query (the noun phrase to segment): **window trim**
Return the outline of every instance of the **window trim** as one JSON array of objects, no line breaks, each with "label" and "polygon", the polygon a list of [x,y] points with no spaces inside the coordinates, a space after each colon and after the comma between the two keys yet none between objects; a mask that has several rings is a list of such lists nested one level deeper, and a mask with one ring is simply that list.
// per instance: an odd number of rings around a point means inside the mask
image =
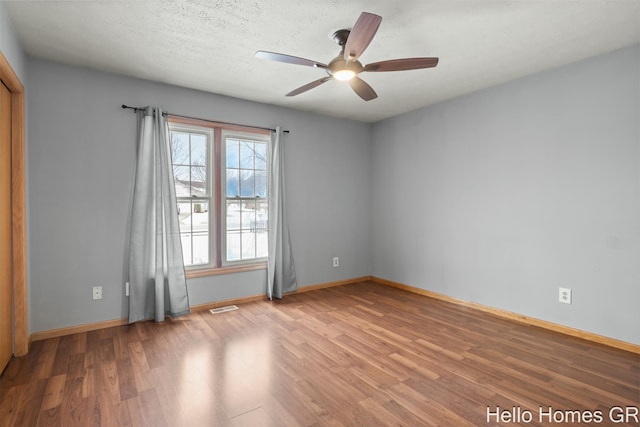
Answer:
[{"label": "window trim", "polygon": [[227,274],[251,271],[267,269],[267,261],[262,260],[260,261],[250,262],[240,265],[234,265],[230,266],[228,265],[219,267],[199,268],[186,268],[185,273],[187,278],[193,278],[204,277]]},{"label": "window trim", "polygon": [[226,166],[222,164],[223,158],[223,132],[255,139],[262,137],[267,145],[267,153],[269,149],[270,130],[196,119],[170,115],[167,118],[170,130],[186,127],[204,128],[213,132],[213,138],[210,142],[210,147],[208,155],[210,163],[209,171],[210,181],[213,186],[210,196],[211,203],[210,210],[210,254],[210,263],[185,267],[185,273],[187,278],[203,277],[249,271],[267,269],[267,258],[259,258],[252,260],[242,260],[225,262],[223,255],[223,232],[224,218],[218,220],[218,216],[227,212],[222,206],[224,199],[222,191],[227,179],[223,175]]}]

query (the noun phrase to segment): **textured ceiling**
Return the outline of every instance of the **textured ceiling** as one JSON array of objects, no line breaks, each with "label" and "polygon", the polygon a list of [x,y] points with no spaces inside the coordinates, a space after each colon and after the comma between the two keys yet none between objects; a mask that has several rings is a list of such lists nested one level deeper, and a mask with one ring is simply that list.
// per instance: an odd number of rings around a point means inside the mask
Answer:
[{"label": "textured ceiling", "polygon": [[[393,1],[309,0],[158,0],[78,1],[2,1],[23,48],[33,56],[251,100],[369,122],[380,120],[470,92],[640,42],[640,0],[509,0]],[[344,82],[332,81],[296,97],[284,97],[285,93],[325,75],[323,70],[262,60],[254,57],[256,50],[274,51],[327,63],[339,53],[339,48],[329,37],[335,30],[352,26],[363,10],[383,16],[382,23],[374,40],[360,59],[363,64],[390,59],[419,56],[436,56],[441,59],[438,68],[386,73],[365,73],[360,76],[378,92],[379,98],[365,103]]]}]

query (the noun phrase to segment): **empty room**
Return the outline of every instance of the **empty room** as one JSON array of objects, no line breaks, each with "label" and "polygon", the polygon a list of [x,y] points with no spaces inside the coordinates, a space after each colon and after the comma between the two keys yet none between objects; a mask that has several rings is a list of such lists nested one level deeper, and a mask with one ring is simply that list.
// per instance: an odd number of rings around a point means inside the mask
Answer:
[{"label": "empty room", "polygon": [[418,1],[103,0],[1,1],[0,9],[0,426],[471,426],[640,425],[640,15],[639,0],[573,1],[504,0]]}]

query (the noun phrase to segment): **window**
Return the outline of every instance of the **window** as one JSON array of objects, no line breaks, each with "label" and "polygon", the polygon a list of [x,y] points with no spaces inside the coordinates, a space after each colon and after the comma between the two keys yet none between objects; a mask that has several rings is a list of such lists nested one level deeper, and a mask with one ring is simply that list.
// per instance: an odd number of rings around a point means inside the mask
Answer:
[{"label": "window", "polygon": [[181,239],[185,266],[206,265],[210,264],[212,248],[210,241],[211,207],[210,164],[210,148],[214,133],[206,129],[199,129],[179,127],[174,127],[171,131],[171,141],[172,159],[180,225]]},{"label": "window", "polygon": [[267,257],[268,235],[267,173],[267,143],[248,138],[224,133],[223,138],[224,142],[226,181],[225,202],[224,206],[226,210],[225,223],[226,238],[225,252],[227,261],[233,261],[262,258]]},{"label": "window", "polygon": [[205,122],[170,118],[169,123],[173,166],[184,260],[188,271],[198,270],[209,271],[216,269],[222,270],[236,266],[261,265],[266,261],[268,246],[268,200],[267,196],[268,158],[268,131],[256,131],[219,126]]}]

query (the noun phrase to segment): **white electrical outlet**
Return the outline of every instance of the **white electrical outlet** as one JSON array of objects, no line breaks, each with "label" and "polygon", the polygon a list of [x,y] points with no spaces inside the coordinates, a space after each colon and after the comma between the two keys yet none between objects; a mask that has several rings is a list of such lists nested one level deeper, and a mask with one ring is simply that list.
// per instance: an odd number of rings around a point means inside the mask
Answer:
[{"label": "white electrical outlet", "polygon": [[335,268],[339,267],[339,257],[333,257],[333,267]]},{"label": "white electrical outlet", "polygon": [[102,299],[102,287],[100,286],[95,286],[97,287],[93,287],[93,299],[95,300]]},{"label": "white electrical outlet", "polygon": [[567,304],[571,304],[572,296],[572,290],[568,288],[559,288],[559,302]]},{"label": "white electrical outlet", "polygon": [[126,282],[125,285],[125,296],[129,296],[130,294],[130,286],[129,282]]}]

